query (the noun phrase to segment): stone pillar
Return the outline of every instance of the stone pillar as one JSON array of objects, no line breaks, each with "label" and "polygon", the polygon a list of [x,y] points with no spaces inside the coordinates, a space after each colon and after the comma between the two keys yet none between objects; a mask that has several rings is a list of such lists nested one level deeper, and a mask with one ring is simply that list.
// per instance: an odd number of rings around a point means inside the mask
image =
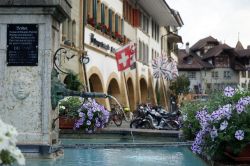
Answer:
[{"label": "stone pillar", "polygon": [[[10,1],[6,0],[0,0],[0,7],[0,89],[0,117],[3,121],[16,127],[19,133],[18,139],[18,143],[24,151],[26,150],[38,153],[49,154],[52,152],[52,146],[57,143],[58,137],[58,130],[52,128],[52,119],[58,115],[51,107],[51,74],[53,53],[59,48],[60,40],[60,24],[65,18],[70,16],[71,4],[69,0],[14,0]],[[18,40],[10,35],[18,36]],[[33,59],[34,57],[37,61]]]}]

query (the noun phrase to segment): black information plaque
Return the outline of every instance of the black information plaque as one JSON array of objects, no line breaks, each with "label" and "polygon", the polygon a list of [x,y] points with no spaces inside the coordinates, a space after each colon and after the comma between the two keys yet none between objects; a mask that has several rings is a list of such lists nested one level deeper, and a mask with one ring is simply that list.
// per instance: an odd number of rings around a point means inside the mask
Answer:
[{"label": "black information plaque", "polygon": [[10,66],[37,66],[38,64],[38,25],[36,24],[8,24],[7,27],[7,65]]}]

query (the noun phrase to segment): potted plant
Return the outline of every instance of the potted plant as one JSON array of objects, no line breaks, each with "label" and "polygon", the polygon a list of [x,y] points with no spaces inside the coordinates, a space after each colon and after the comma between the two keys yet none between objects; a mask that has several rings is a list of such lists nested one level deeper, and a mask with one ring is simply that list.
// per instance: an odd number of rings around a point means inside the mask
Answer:
[{"label": "potted plant", "polygon": [[25,159],[23,155],[20,150],[16,147],[16,138],[18,134],[16,130],[13,126],[6,124],[0,120],[0,159],[0,165],[10,165],[16,162],[20,165],[25,165]]},{"label": "potted plant", "polygon": [[204,106],[201,110],[197,111],[195,117],[198,121],[200,125],[199,131],[197,133],[191,149],[195,153],[202,154],[200,155],[204,156],[209,159],[216,160],[218,156],[222,156],[220,159],[226,158],[225,154],[233,159],[237,159],[237,157],[240,157],[241,161],[250,161],[250,154],[248,153],[249,156],[239,156],[242,150],[245,151],[244,148],[249,148],[250,138],[250,93],[239,89],[235,90],[234,88],[230,87],[226,87],[223,94],[219,95],[215,98],[210,99]]},{"label": "potted plant", "polygon": [[59,128],[64,129],[73,129],[75,121],[77,120],[78,116],[78,110],[83,102],[81,98],[77,97],[72,97],[70,96],[65,98],[59,102]]},{"label": "potted plant", "polygon": [[103,105],[99,104],[93,99],[89,99],[84,102],[81,107],[78,111],[78,120],[75,122],[74,127],[75,130],[79,129],[83,129],[84,131],[88,133],[92,133],[96,131],[97,129],[104,128],[104,127],[108,122],[109,116],[109,112]]}]

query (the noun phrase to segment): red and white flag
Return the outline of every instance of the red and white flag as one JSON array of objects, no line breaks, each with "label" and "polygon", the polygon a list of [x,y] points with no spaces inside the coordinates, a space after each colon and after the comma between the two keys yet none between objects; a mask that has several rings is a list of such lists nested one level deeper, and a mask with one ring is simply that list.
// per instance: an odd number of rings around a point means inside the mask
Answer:
[{"label": "red and white flag", "polygon": [[122,71],[128,68],[134,64],[135,62],[135,58],[136,50],[135,43],[130,43],[121,48],[117,50],[115,54],[118,68],[118,71]]}]

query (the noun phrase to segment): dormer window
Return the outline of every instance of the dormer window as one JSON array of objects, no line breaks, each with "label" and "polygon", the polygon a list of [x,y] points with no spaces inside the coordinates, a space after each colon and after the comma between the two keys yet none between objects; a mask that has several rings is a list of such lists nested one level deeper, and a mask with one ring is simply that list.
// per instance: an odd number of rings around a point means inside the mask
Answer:
[{"label": "dormer window", "polygon": [[193,61],[191,57],[188,57],[187,60],[187,64],[192,64],[192,60]]}]

